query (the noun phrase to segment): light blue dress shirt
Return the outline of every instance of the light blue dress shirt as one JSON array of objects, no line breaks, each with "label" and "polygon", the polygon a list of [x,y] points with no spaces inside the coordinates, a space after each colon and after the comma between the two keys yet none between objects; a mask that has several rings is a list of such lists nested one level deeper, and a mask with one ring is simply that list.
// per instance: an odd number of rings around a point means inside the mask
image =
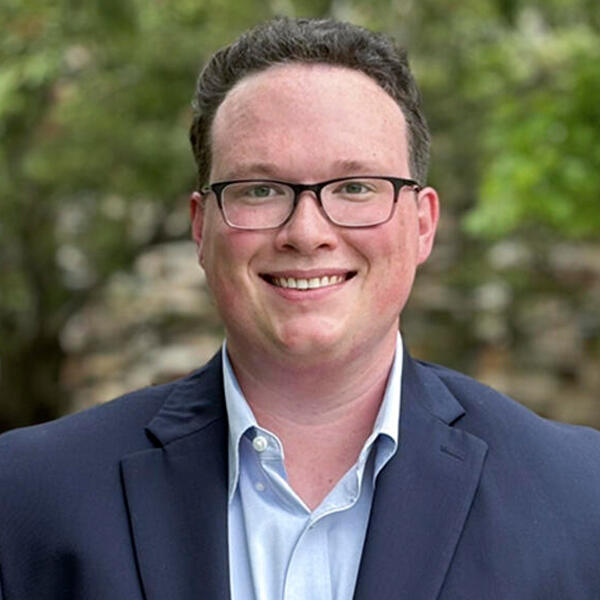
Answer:
[{"label": "light blue dress shirt", "polygon": [[311,512],[287,482],[282,444],[276,435],[260,427],[244,397],[229,361],[225,344],[222,351],[225,395],[229,425],[229,549],[231,596],[233,600],[350,600],[354,592],[377,476],[397,450],[403,348],[398,334],[396,351],[383,399],[373,430],[362,449],[357,462],[342,478],[317,508]]}]

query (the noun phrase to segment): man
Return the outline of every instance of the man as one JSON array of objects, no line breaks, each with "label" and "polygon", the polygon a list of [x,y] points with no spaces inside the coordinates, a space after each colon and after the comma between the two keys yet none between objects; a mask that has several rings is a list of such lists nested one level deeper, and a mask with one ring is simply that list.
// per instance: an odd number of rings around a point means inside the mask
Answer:
[{"label": "man", "polygon": [[288,600],[295,599],[590,600],[600,598],[600,435],[592,430],[547,422],[499,394],[459,374],[411,359],[399,338],[399,319],[418,267],[430,254],[438,219],[438,194],[425,184],[429,139],[415,86],[404,56],[388,39],[337,21],[279,20],[264,24],[214,56],[199,78],[192,136],[201,189],[191,197],[192,228],[199,259],[226,327],[226,345],[209,364],[183,381],[137,392],[87,412],[0,438],[0,599],[9,600],[68,598]]}]

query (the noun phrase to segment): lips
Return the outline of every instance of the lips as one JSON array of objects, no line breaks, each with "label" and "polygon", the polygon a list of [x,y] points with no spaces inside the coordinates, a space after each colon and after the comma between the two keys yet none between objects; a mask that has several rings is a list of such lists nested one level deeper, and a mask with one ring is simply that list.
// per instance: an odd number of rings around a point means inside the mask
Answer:
[{"label": "lips", "polygon": [[353,271],[339,274],[326,274],[318,276],[302,277],[286,275],[279,275],[261,274],[261,277],[270,284],[277,287],[300,290],[312,290],[337,285],[353,277],[357,273]]}]

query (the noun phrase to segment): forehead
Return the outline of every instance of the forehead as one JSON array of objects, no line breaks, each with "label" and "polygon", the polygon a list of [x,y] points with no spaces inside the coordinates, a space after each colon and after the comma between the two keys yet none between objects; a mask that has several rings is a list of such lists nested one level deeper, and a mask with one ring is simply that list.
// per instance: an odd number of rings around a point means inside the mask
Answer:
[{"label": "forehead", "polygon": [[231,169],[236,177],[251,175],[241,172],[244,164],[259,161],[287,166],[297,162],[320,164],[322,160],[352,163],[365,163],[365,168],[372,162],[375,169],[387,155],[395,155],[401,163],[407,158],[405,121],[401,110],[393,98],[366,74],[349,68],[319,64],[292,64],[275,66],[244,78],[230,91],[216,113],[212,128],[213,174],[223,178]]}]

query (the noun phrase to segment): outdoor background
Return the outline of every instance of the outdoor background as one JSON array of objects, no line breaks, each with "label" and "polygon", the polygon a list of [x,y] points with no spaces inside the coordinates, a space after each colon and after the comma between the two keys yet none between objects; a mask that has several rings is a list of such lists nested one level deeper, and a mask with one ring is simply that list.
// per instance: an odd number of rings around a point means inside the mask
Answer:
[{"label": "outdoor background", "polygon": [[256,22],[278,14],[297,16],[334,16],[390,33],[408,48],[433,134],[433,159],[429,182],[440,191],[443,213],[436,251],[420,274],[401,328],[414,355],[462,370],[506,392],[546,416],[600,427],[600,3],[596,0],[85,0],[3,0],[0,16],[0,430],[42,421],[100,402],[131,389],[171,379],[201,365],[218,347],[222,333],[188,237],[188,194],[194,187],[194,164],[186,141],[195,76],[210,53]]}]

